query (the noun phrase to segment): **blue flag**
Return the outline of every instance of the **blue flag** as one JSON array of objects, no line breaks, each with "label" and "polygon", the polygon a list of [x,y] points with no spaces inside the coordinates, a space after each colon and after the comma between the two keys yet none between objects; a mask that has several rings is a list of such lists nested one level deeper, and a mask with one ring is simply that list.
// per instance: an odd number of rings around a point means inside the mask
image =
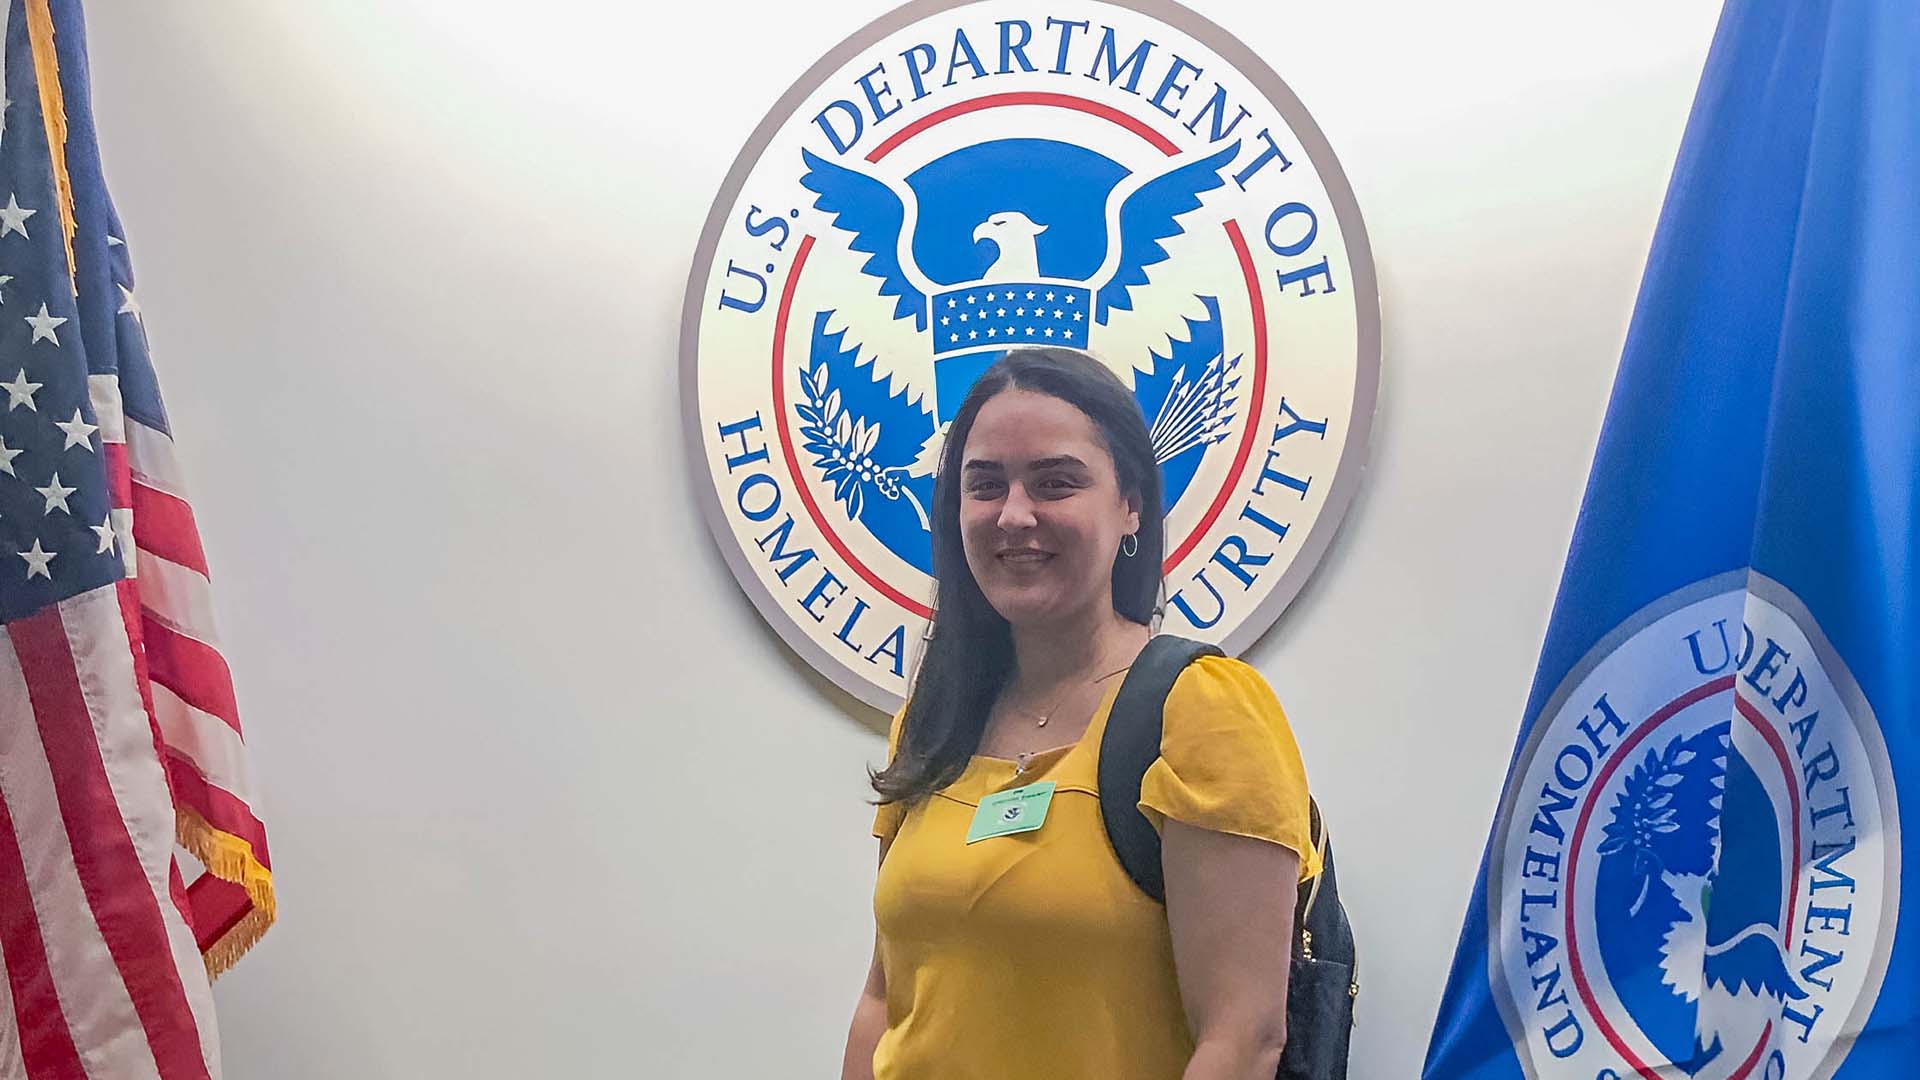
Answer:
[{"label": "blue flag", "polygon": [[1863,1080],[1920,1075],[1920,891],[1902,844],[1901,822],[1920,828],[1920,540],[1920,5],[1910,0],[1730,0],[1714,42],[1662,214],[1542,655],[1425,1065],[1426,1078]]}]

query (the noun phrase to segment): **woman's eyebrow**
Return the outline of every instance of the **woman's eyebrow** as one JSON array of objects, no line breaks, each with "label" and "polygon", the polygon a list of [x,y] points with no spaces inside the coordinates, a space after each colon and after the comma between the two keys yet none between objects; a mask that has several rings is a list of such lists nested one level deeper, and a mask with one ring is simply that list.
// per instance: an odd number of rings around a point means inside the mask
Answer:
[{"label": "woman's eyebrow", "polygon": [[1042,470],[1065,467],[1087,468],[1085,462],[1070,454],[1063,454],[1034,460],[1029,466],[1033,470]]}]

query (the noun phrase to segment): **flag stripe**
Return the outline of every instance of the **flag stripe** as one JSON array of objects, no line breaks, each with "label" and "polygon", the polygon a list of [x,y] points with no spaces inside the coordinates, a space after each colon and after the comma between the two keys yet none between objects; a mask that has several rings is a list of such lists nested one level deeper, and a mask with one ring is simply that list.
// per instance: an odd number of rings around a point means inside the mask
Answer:
[{"label": "flag stripe", "polygon": [[184,701],[223,720],[237,732],[240,728],[229,669],[218,651],[148,615],[143,617],[141,633],[152,680],[171,689]]},{"label": "flag stripe", "polygon": [[103,762],[108,763],[120,814],[158,911],[172,957],[174,975],[188,973],[179,981],[198,1037],[201,1069],[219,1060],[213,1001],[199,949],[190,929],[186,910],[175,904],[171,887],[178,816],[161,759],[164,744],[141,690],[128,628],[130,584],[122,582],[75,596],[59,605],[69,651],[74,658],[80,692],[92,721]]},{"label": "flag stripe", "polygon": [[118,378],[115,374],[93,374],[88,377],[88,391],[95,415],[95,422],[99,427],[98,437],[104,444],[124,444],[126,440],[123,409]]},{"label": "flag stripe", "polygon": [[[7,906],[15,880],[14,873],[18,868],[18,853],[16,848],[11,854],[0,854],[0,1077],[21,1077],[26,1075],[19,1030],[20,1024],[15,1010],[10,981],[5,975],[7,968],[4,946],[6,936]],[[4,798],[0,796],[0,848],[13,847],[12,821],[5,809]],[[23,896],[25,887],[22,879],[17,884]]]},{"label": "flag stripe", "polygon": [[111,508],[127,509],[132,507],[132,480],[130,468],[127,461],[127,448],[124,443],[109,442],[99,448],[106,466],[105,473]]},{"label": "flag stripe", "polygon": [[[123,748],[102,745],[87,705],[59,606],[43,610],[8,625],[51,769],[60,815],[65,824],[81,886],[125,986],[163,1080],[210,1080],[196,1021],[173,958],[162,909],[147,883],[123,808],[116,799],[106,755],[113,753],[115,766],[124,770],[139,763],[114,752]],[[110,591],[96,591],[85,596],[112,595]],[[109,625],[120,625],[116,614]]]},{"label": "flag stripe", "polygon": [[[54,986],[24,864],[16,839],[18,834],[4,799],[0,799],[0,960],[4,960],[11,1019],[7,1026],[18,1057],[0,1057],[0,1066],[18,1066],[19,1070],[0,1073],[8,1077],[23,1075],[30,1080],[88,1080]],[[16,790],[9,781],[2,790]]]},{"label": "flag stripe", "polygon": [[136,474],[131,493],[131,503],[134,514],[135,535],[138,546],[205,575],[208,568],[191,507],[185,500],[154,487]]},{"label": "flag stripe", "polygon": [[199,946],[203,951],[212,950],[220,940],[238,926],[255,910],[251,896],[243,886],[220,878],[211,873],[201,875],[187,890],[188,900],[193,912],[194,926]]},{"label": "flag stripe", "polygon": [[191,568],[164,558],[146,549],[137,552],[139,596],[142,605],[153,617],[210,646],[217,646],[210,586],[207,577]]},{"label": "flag stripe", "polygon": [[167,434],[129,417],[124,426],[132,473],[137,480],[153,488],[185,498],[185,485],[173,441]]},{"label": "flag stripe", "polygon": [[245,841],[252,847],[256,859],[264,868],[271,869],[265,841],[264,827],[246,803],[222,789],[208,783],[194,764],[171,746],[168,751],[167,771],[176,797],[180,802],[198,813],[213,827]]},{"label": "flag stripe", "polygon": [[[140,1039],[140,1020],[87,896],[49,753],[63,744],[90,742],[91,722],[81,718],[69,735],[50,748],[40,727],[28,720],[35,706],[12,639],[0,635],[0,715],[19,719],[0,748],[0,779],[9,826],[0,837],[1,918],[7,921],[3,942],[29,1077],[155,1077],[152,1055]],[[82,1065],[80,1046],[91,1068]]]},{"label": "flag stripe", "polygon": [[160,682],[153,682],[152,688],[155,717],[169,749],[190,764],[207,784],[218,787],[242,802],[251,804],[251,789],[248,780],[245,747],[239,733],[224,721],[187,703]]}]

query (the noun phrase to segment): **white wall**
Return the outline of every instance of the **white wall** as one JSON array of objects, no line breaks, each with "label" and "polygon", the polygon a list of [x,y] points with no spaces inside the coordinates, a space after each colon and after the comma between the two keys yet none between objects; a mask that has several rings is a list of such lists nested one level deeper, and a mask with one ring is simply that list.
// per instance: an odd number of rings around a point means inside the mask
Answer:
[{"label": "white wall", "polygon": [[[884,8],[886,0],[680,2],[660,16],[612,3],[93,3],[94,83],[106,162],[134,253],[143,305],[213,560],[225,634],[268,806],[284,921],[218,988],[231,1078],[815,1077],[832,1075],[869,944],[871,864],[861,767],[881,754],[873,716],[792,660],[735,586],[693,509],[678,424],[676,313],[699,222],[737,147],[776,97],[823,51]],[[1195,1],[1269,60],[1325,128],[1359,196],[1380,268],[1387,350],[1369,477],[1317,577],[1249,657],[1279,687],[1339,836],[1345,891],[1365,956],[1356,1079],[1415,1075],[1527,689],[1654,220],[1717,11],[1711,0],[1625,0],[1613,4]]]}]

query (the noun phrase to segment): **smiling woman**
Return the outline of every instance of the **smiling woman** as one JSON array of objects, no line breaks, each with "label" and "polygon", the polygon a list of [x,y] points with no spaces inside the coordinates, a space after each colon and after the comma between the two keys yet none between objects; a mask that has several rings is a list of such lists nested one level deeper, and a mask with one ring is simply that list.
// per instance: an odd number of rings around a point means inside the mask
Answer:
[{"label": "smiling woman", "polygon": [[1165,700],[1159,757],[1142,777],[1138,809],[1162,834],[1165,907],[1138,890],[1117,862],[1103,826],[1097,761],[1109,711],[1157,616],[1164,542],[1160,477],[1137,401],[1104,364],[1075,349],[1011,350],[979,378],[957,411],[942,453],[931,518],[939,607],[910,701],[895,720],[889,764],[872,779],[882,801],[873,830],[881,842],[874,957],[849,1035],[843,1078],[1000,1077],[1017,1071],[1067,1080],[1128,1076],[1154,1080],[1273,1077],[1284,1041],[1291,904],[1272,902],[1321,868],[1308,838],[1308,791],[1295,742],[1270,688],[1249,666],[1221,657],[1202,658],[1184,671]]},{"label": "smiling woman", "polygon": [[[957,411],[942,453],[932,521],[938,615],[907,707],[908,749],[875,778],[875,788],[888,800],[914,802],[954,779],[981,745],[986,717],[1016,674],[1015,704],[1049,688],[1035,685],[1082,662],[1092,668],[1111,656],[1123,668],[1143,644],[1158,601],[1164,540],[1160,480],[1144,419],[1132,395],[1104,365],[1077,349],[1014,349],[979,378]],[[1123,535],[1130,538],[1131,557],[1120,556]]]}]

